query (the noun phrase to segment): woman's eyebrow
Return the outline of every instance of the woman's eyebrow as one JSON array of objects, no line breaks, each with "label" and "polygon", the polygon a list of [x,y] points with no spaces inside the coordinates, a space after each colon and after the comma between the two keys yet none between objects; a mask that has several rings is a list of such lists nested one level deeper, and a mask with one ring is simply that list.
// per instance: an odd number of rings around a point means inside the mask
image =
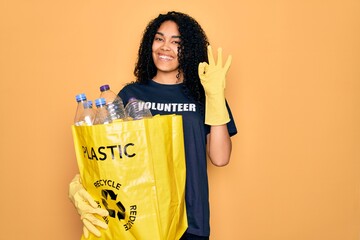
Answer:
[{"label": "woman's eyebrow", "polygon": [[[175,35],[171,36],[171,38],[181,38],[181,36],[179,35]],[[165,34],[161,32],[156,32],[156,34],[158,34],[162,36],[165,36]]]}]

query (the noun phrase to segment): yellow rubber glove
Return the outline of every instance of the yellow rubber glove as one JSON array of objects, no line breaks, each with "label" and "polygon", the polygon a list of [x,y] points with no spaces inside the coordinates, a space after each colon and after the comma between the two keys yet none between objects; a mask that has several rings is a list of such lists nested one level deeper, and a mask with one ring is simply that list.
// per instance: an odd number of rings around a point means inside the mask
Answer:
[{"label": "yellow rubber glove", "polygon": [[103,221],[95,215],[103,217],[108,216],[108,211],[104,209],[98,208],[98,205],[91,196],[86,190],[83,186],[81,182],[80,176],[78,173],[71,182],[69,186],[69,197],[72,202],[77,210],[80,216],[83,223],[83,231],[85,238],[89,238],[89,232],[100,238],[101,233],[97,227],[104,228],[102,229],[107,229],[108,225]]},{"label": "yellow rubber glove", "polygon": [[229,114],[226,107],[225,96],[224,90],[225,91],[226,74],[231,64],[232,59],[231,55],[228,57],[224,67],[222,65],[222,48],[218,48],[218,58],[216,64],[214,59],[211,46],[209,44],[208,49],[208,59],[209,63],[203,62],[199,64],[198,68],[198,72],[201,83],[203,85],[205,93],[205,123],[209,125],[221,125],[225,124],[230,121]]}]

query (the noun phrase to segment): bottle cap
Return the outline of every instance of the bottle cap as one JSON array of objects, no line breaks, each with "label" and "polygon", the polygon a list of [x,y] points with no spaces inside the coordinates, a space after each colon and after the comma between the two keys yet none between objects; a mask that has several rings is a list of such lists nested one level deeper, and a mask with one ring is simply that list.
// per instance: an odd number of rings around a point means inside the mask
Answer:
[{"label": "bottle cap", "polygon": [[76,95],[76,101],[78,102],[87,100],[86,99],[86,95],[83,93],[81,94]]},{"label": "bottle cap", "polygon": [[110,89],[109,85],[108,84],[100,86],[100,91],[102,92]]},{"label": "bottle cap", "polygon": [[85,102],[84,103],[84,108],[92,108],[93,103],[91,102],[93,101],[89,100]]},{"label": "bottle cap", "polygon": [[106,101],[105,98],[99,98],[95,100],[96,107],[98,107],[102,105],[106,105]]},{"label": "bottle cap", "polygon": [[93,102],[90,100],[88,100],[89,107],[92,107],[93,106]]}]

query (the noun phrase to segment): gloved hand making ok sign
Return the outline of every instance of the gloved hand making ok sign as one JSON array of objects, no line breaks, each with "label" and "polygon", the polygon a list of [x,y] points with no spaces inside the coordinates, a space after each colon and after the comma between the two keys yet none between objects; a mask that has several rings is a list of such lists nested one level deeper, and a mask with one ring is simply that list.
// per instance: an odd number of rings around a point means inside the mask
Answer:
[{"label": "gloved hand making ok sign", "polygon": [[222,66],[222,48],[218,48],[217,60],[217,64],[215,61],[213,55],[211,46],[209,44],[208,49],[208,59],[209,63],[203,62],[199,64],[198,68],[198,72],[201,83],[204,88],[206,98],[205,107],[205,123],[209,125],[221,125],[225,124],[230,121],[229,115],[228,111],[226,107],[225,96],[225,92],[226,74],[231,64],[232,59],[231,55],[228,57],[224,66]]}]

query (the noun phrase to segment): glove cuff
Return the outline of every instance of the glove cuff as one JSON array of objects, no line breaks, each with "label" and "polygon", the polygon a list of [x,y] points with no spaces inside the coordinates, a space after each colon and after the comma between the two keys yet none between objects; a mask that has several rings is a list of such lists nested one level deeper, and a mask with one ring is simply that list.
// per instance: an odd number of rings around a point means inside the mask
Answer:
[{"label": "glove cuff", "polygon": [[78,192],[82,185],[81,182],[80,174],[76,174],[75,176],[70,183],[69,186],[68,196],[72,203],[75,203],[75,194]]},{"label": "glove cuff", "polygon": [[209,95],[206,95],[205,106],[205,123],[208,125],[222,125],[228,123],[230,120],[229,114],[226,105],[225,96],[224,98],[224,93],[220,93],[215,95],[213,94]]}]

